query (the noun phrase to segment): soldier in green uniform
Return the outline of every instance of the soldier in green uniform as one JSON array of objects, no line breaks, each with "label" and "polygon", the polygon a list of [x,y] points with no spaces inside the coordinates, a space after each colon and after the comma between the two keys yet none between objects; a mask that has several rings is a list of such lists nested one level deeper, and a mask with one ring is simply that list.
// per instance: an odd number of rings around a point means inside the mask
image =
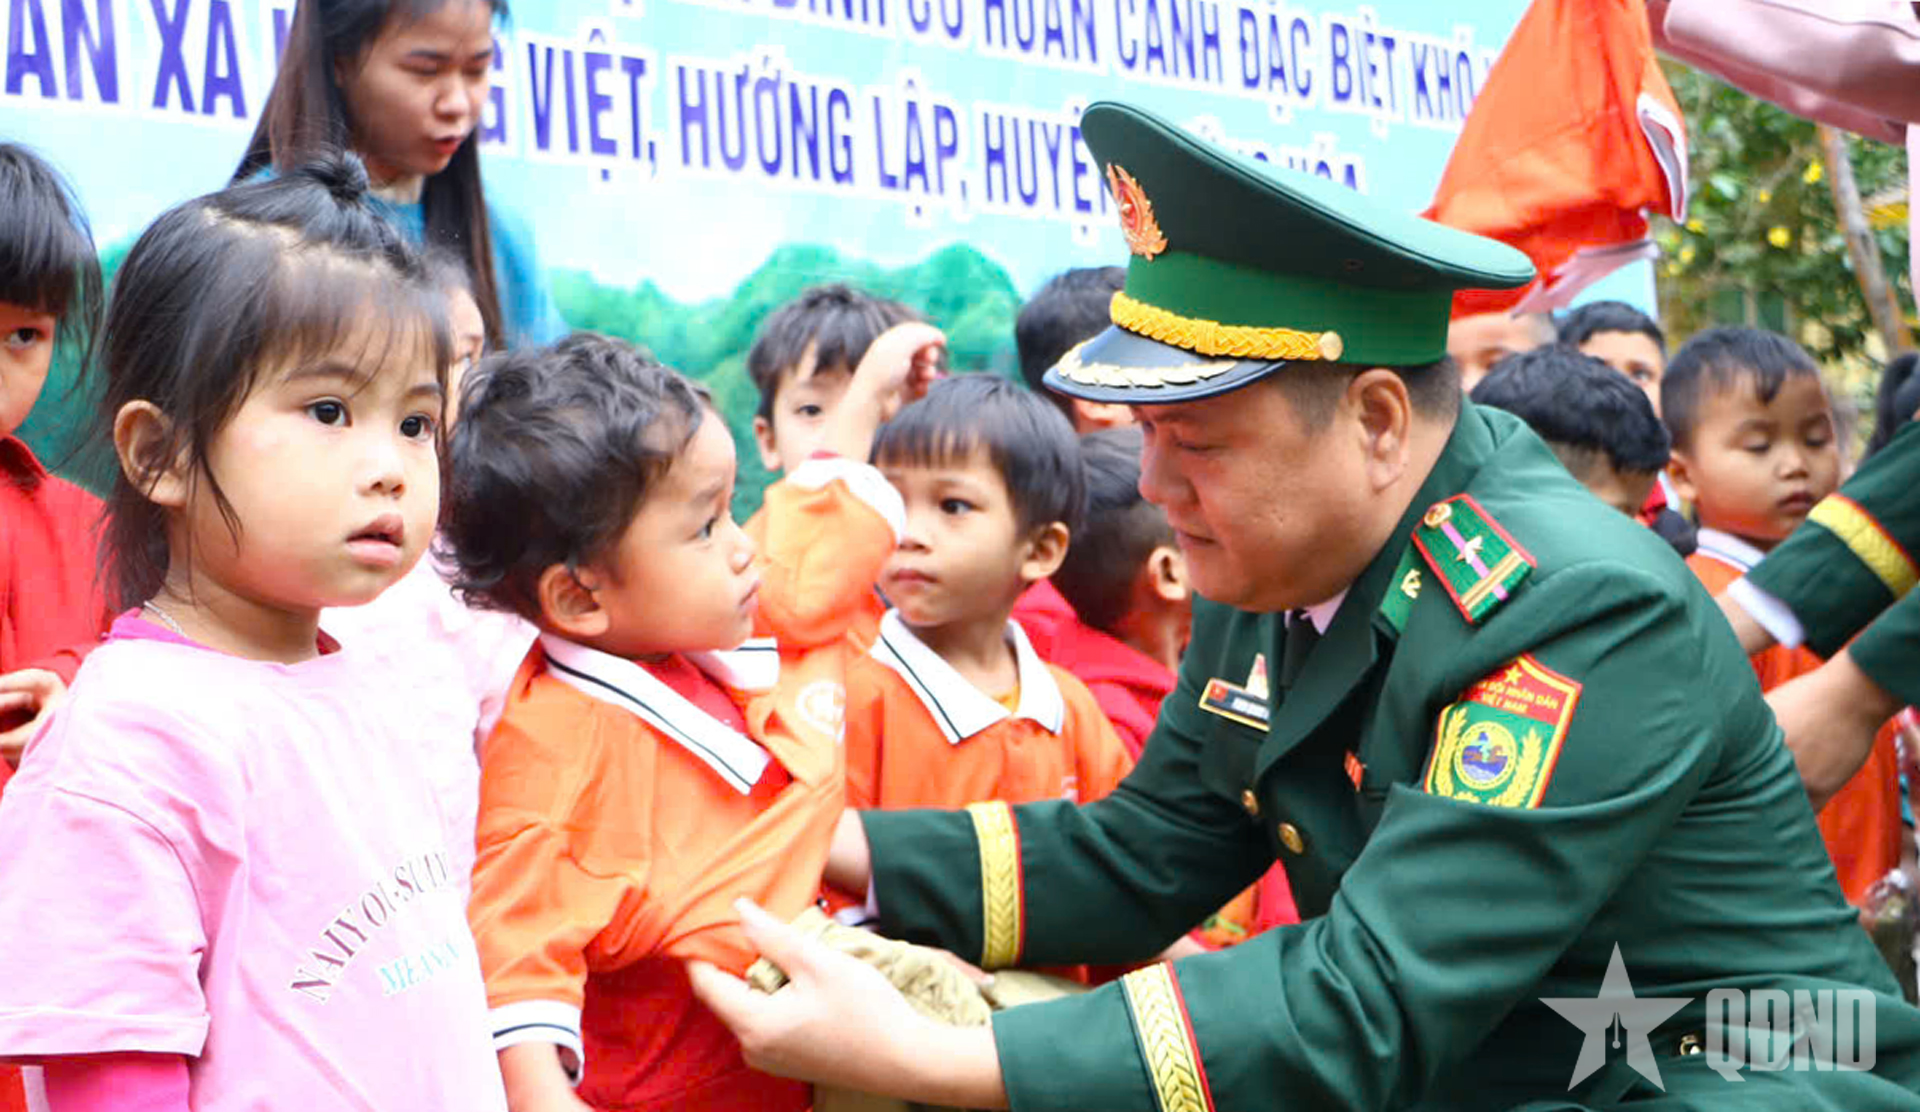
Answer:
[{"label": "soldier in green uniform", "polygon": [[[1181,675],[1135,772],[1105,801],[868,814],[844,824],[831,874],[871,891],[888,932],[947,947],[986,966],[1131,961],[1157,952],[1280,859],[1305,919],[1227,950],[1149,966],[1091,993],[999,1012],[990,1030],[945,1028],[918,1018],[870,972],[817,950],[745,905],[748,928],[794,983],[768,997],[704,966],[693,982],[762,1068],[957,1106],[1157,1112],[1318,1108],[1920,1108],[1920,1027],[1841,895],[1800,784],[1745,659],[1717,609],[1663,541],[1588,495],[1520,421],[1464,402],[1443,345],[1452,290],[1523,284],[1532,268],[1510,249],[1381,208],[1333,184],[1240,160],[1134,108],[1100,103],[1085,111],[1081,131],[1113,190],[1133,258],[1108,331],[1063,358],[1047,382],[1067,395],[1134,405],[1145,432],[1142,491],[1168,512],[1201,595]],[[1727,1004],[1759,989],[1856,1004],[1875,1018],[1870,1068],[1766,1071],[1745,1064],[1789,1063],[1793,1030]]]},{"label": "soldier in green uniform", "polygon": [[1802,644],[1829,661],[1821,669],[1774,690],[1769,696],[1814,801],[1822,802],[1851,778],[1866,760],[1880,725],[1902,706],[1920,704],[1920,597],[1910,593],[1920,576],[1913,553],[1920,553],[1920,422],[1910,422],[1835,493],[1817,504],[1802,525],[1722,595],[1721,604],[1747,652],[1757,652],[1775,643]]}]

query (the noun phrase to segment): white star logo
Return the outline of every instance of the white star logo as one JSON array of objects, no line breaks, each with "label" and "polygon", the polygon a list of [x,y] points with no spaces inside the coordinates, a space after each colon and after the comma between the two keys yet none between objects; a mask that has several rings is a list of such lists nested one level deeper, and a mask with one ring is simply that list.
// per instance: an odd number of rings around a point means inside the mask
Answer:
[{"label": "white star logo", "polygon": [[1635,998],[1617,942],[1597,998],[1541,998],[1543,1002],[1586,1034],[1568,1090],[1601,1068],[1606,1062],[1606,1033],[1618,1024],[1619,1030],[1613,1030],[1612,1047],[1620,1048],[1620,1030],[1627,1035],[1627,1064],[1664,1092],[1664,1087],[1647,1034],[1690,1002],[1692,998]]}]

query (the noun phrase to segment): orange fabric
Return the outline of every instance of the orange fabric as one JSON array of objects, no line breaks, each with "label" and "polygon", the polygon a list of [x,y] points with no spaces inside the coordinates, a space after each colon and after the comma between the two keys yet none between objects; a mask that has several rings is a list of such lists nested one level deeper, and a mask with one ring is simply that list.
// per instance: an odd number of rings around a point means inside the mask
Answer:
[{"label": "orange fabric", "polygon": [[[876,639],[880,620],[889,607],[871,581],[857,594],[846,599],[837,610],[828,610],[825,616],[832,627],[844,629],[850,644],[860,651],[870,648]],[[764,505],[742,526],[761,554],[767,551],[767,510]],[[763,609],[755,624],[755,636],[773,636],[773,627],[770,615]]]},{"label": "orange fabric", "polygon": [[732,901],[746,895],[787,920],[817,899],[828,842],[846,803],[844,752],[832,714],[840,702],[851,646],[830,612],[873,582],[894,541],[885,521],[837,480],[814,492],[781,483],[769,490],[760,605],[780,643],[780,680],[767,693],[735,693],[751,736],[777,760],[745,795],[688,749],[624,707],[575,690],[549,669],[545,650],[536,645],[513,682],[501,721],[483,749],[477,856],[470,916],[492,1007],[546,1001],[581,1009],[586,1062],[579,1095],[596,1107],[610,1109],[803,1109],[811,1102],[809,1087],[748,1070],[735,1040],[690,994],[683,962],[697,958],[741,974],[757,955],[739,928]]},{"label": "orange fabric", "polygon": [[[1664,108],[1673,129],[1683,129],[1681,113],[1656,61],[1642,0],[1533,0],[1491,70],[1458,137],[1426,217],[1502,241],[1528,254],[1542,277],[1524,289],[1504,291],[1461,291],[1453,303],[1456,317],[1510,309],[1553,277],[1579,250],[1632,244],[1647,238],[1646,208],[1677,217],[1684,212],[1684,189],[1670,197],[1668,181],[1639,120],[1643,95]],[[1583,282],[1570,282],[1536,310],[1565,305]],[[1684,131],[1673,135],[1684,168]],[[1601,264],[1586,281],[1612,268]]]},{"label": "orange fabric", "polygon": [[[1903,827],[1900,817],[1898,758],[1896,746],[1897,720],[1890,720],[1879,730],[1866,763],[1828,802],[1816,818],[1846,898],[1857,906],[1863,902],[1868,889],[1898,865]],[[1809,650],[1777,645],[1749,657],[1764,692],[1818,668],[1823,661]],[[1743,569],[1711,555],[1697,552],[1686,560],[1711,594],[1718,595],[1743,574]]]},{"label": "orange fabric", "polygon": [[956,808],[991,799],[1017,803],[1066,798],[1088,801],[1108,795],[1134,764],[1112,726],[1083,684],[1055,666],[1047,666],[1067,705],[1061,731],[1057,736],[1031,720],[1012,716],[955,744],[947,741],[924,704],[902,677],[878,660],[863,656],[849,665],[846,743],[849,804],[859,809]]}]

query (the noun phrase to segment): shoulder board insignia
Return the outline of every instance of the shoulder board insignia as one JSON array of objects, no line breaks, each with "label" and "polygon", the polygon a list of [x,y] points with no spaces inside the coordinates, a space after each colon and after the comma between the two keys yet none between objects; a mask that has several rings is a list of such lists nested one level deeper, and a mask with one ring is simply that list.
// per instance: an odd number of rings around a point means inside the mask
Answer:
[{"label": "shoulder board insignia", "polygon": [[1583,686],[1545,667],[1531,655],[1523,655],[1468,687],[1459,700],[1441,711],[1423,785],[1426,793],[1493,806],[1522,809],[1537,808],[1548,786]]},{"label": "shoulder board insignia", "polygon": [[1413,532],[1413,543],[1466,619],[1475,624],[1508,599],[1515,587],[1531,573],[1536,561],[1470,495],[1461,494],[1431,505]]}]

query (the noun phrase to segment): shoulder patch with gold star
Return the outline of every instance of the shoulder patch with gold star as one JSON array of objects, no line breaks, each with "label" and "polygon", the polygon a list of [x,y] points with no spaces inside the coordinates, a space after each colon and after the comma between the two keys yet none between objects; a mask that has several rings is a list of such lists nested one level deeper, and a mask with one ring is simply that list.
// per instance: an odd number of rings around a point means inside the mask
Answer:
[{"label": "shoulder patch with gold star", "polygon": [[1532,557],[1470,495],[1460,494],[1433,504],[1413,531],[1413,543],[1468,622],[1476,624],[1506,601],[1536,565]]},{"label": "shoulder patch with gold star", "polygon": [[1423,787],[1430,794],[1506,808],[1536,809],[1550,781],[1583,685],[1547,668],[1531,655],[1523,655],[1467,688],[1459,700],[1441,711]]}]

